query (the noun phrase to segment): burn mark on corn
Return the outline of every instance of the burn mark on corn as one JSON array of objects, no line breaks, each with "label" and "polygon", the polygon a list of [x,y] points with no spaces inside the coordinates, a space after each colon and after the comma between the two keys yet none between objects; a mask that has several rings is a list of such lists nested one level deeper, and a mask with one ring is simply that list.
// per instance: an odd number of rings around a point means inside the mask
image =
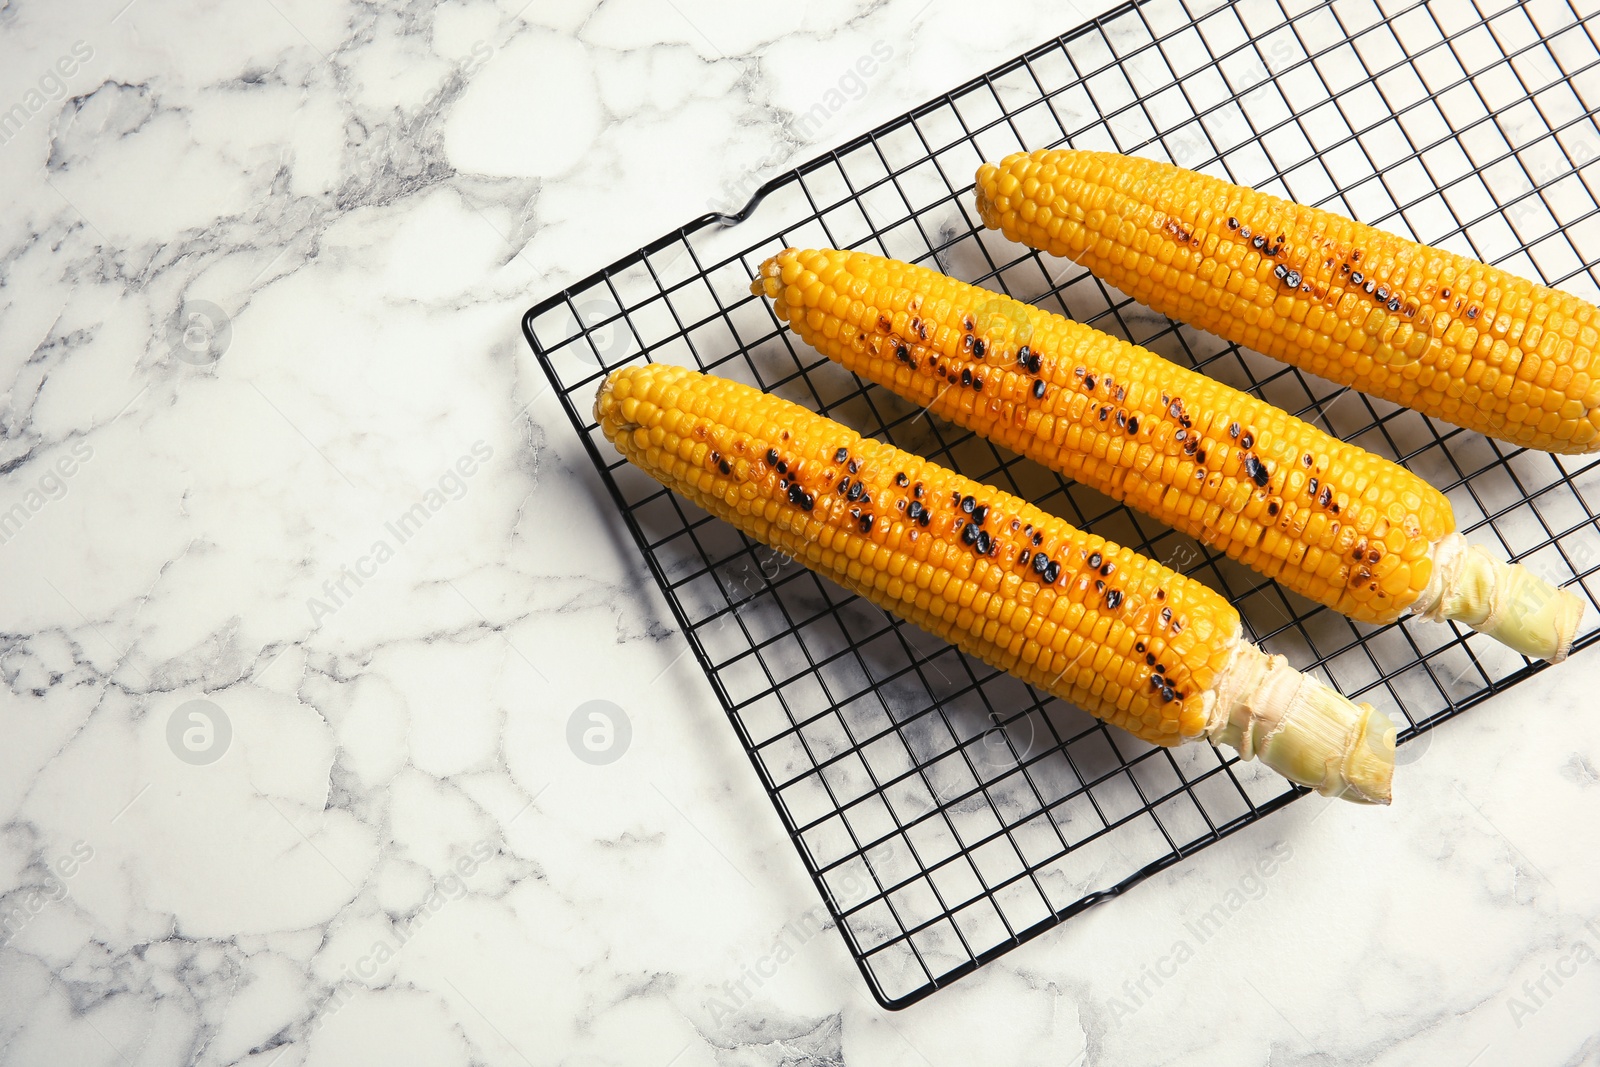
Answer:
[{"label": "burn mark on corn", "polygon": [[1045,383],[1042,379],[1038,379],[1034,383],[1032,390],[1032,394],[1035,399],[1041,399],[1044,397],[1046,388]]},{"label": "burn mark on corn", "polygon": [[1270,479],[1270,474],[1267,468],[1254,454],[1244,456],[1243,465],[1244,471],[1258,487],[1265,487]]}]

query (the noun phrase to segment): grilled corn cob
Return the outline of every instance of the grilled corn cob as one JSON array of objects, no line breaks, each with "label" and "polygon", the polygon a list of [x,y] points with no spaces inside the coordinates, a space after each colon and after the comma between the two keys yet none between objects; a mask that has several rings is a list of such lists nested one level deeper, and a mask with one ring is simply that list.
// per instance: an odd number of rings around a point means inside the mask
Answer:
[{"label": "grilled corn cob", "polygon": [[1151,515],[1275,579],[1299,594],[1362,621],[1387,624],[1409,613],[1464,622],[1531,656],[1560,661],[1570,648],[1584,604],[1574,593],[1555,589],[1525,568],[1496,560],[1455,533],[1452,508],[1444,495],[1400,466],[1322,432],[1269,404],[1095,329],[923,268],[860,252],[788,249],[765,263],[751,288],[775,300],[776,312],[801,338],[842,366],[992,440]]},{"label": "grilled corn cob", "polygon": [[1243,640],[1238,613],[1217,593],[1146,558],[1081,531],[1023,501],[744,385],[666,364],[627,366],[605,379],[595,400],[595,419],[622,455],[665,485],[744,532],[989,663],[1158,745],[1172,745],[1202,737],[1227,743],[1299,783],[1359,802],[1388,802],[1393,753],[1394,725],[1367,705],[1359,706]]},{"label": "grilled corn cob", "polygon": [[1342,384],[1502,440],[1551,452],[1580,453],[1600,450],[1600,309],[1582,300],[1455,254],[1395,236],[1327,211],[1300,205],[1167,164],[1097,151],[1052,150],[1012,155],[978,170],[977,205],[986,225],[1035,248],[1070,259],[1157,311]]}]

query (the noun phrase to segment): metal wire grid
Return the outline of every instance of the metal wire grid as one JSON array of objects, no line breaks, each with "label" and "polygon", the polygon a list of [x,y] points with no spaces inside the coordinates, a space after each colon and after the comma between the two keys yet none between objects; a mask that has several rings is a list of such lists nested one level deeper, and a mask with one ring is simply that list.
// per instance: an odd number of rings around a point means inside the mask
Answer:
[{"label": "metal wire grid", "polygon": [[760,386],[1027,498],[1079,525],[1163,559],[1229,595],[1259,643],[1397,718],[1408,763],[1429,728],[1542,668],[1475,634],[1436,624],[1359,625],[1292,595],[1194,542],[863,383],[793,340],[746,287],[760,261],[786,245],[859,247],[918,262],[1066,313],[1254,393],[1417,471],[1449,494],[1461,528],[1590,600],[1578,647],[1600,641],[1600,460],[1518,450],[1326,383],[1150,313],[1070,264],[1025,250],[981,229],[969,194],[978,161],[1061,143],[1161,156],[1482,258],[1595,300],[1600,221],[1594,188],[1600,70],[1593,13],[1566,2],[1510,4],[1150,0],[1125,5],[767,184],[738,216],[705,215],[529,310],[523,329],[631,531],[875,997],[900,1009],[1080,911],[1305,794],[1206,745],[1157,750],[964,655],[734,532],[623,463],[595,429],[589,404],[604,372],[638,360],[674,361]]}]

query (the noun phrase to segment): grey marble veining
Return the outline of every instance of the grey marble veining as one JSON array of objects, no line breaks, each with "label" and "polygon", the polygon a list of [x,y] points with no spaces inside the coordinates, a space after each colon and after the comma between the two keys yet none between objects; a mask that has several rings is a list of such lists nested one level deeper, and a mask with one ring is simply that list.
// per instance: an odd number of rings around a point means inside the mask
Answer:
[{"label": "grey marble veining", "polygon": [[898,1014],[873,1005],[715,701],[518,332],[527,305],[693,215],[737,205],[765,178],[1081,21],[1088,6],[1028,3],[984,14],[946,0],[843,0],[785,7],[692,0],[471,0],[384,5],[280,0],[58,4],[12,0],[0,12],[0,509],[0,1063],[9,1064],[931,1064],[1580,1064],[1600,1062],[1600,736],[1593,650],[1442,727],[1406,759],[1397,805],[1383,812],[1305,800]]}]

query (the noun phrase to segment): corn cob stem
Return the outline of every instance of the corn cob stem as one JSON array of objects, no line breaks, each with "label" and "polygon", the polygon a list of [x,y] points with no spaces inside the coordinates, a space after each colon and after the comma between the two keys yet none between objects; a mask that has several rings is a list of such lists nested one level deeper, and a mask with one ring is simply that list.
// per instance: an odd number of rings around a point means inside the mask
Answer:
[{"label": "corn cob stem", "polygon": [[1109,153],[1058,149],[1014,154],[978,170],[976,200],[983,221],[1015,241],[1078,262],[1099,278],[1162,313],[1326,378],[1502,440],[1553,452],[1584,453],[1600,448],[1600,310],[1586,301],[1453,253],[1410,241],[1327,211],[1293,203],[1172,165]]},{"label": "corn cob stem", "polygon": [[1394,757],[1396,727],[1390,719],[1363,702],[1355,719],[1348,714],[1349,702],[1335,691],[1294,669],[1283,656],[1271,656],[1243,641],[1218,684],[1218,698],[1208,735],[1213,742],[1233,746],[1245,760],[1257,757],[1284,776],[1327,795],[1342,795],[1357,802],[1388,803],[1388,794],[1368,795],[1355,784],[1380,781]]},{"label": "corn cob stem", "polygon": [[1468,545],[1460,534],[1451,534],[1433,546],[1433,578],[1414,610],[1421,616],[1437,621],[1447,619],[1459,621],[1498,640],[1525,655],[1558,663],[1567,657],[1585,606],[1583,600],[1570,590],[1555,588],[1525,567],[1497,560],[1479,545]]},{"label": "corn cob stem", "polygon": [[[751,289],[773,299],[776,313],[804,340],[841,365],[995,442],[1159,519],[1275,579],[1291,590],[1361,621],[1389,624],[1411,612],[1428,619],[1458,619],[1526,654],[1559,658],[1570,645],[1583,604],[1516,565],[1440,570],[1440,561],[1460,559],[1449,499],[1405,468],[1337,439],[1263,401],[1084,325],[920,267],[860,252],[789,249],[765,262]],[[1456,590],[1465,581],[1485,595],[1499,588],[1491,613],[1482,597]]]},{"label": "corn cob stem", "polygon": [[1369,707],[1357,706],[1277,661],[1272,662],[1242,639],[1239,614],[1214,591],[1136,553],[1079,530],[1017,498],[849,430],[842,425],[743,385],[663,364],[621,368],[603,382],[595,401],[595,420],[622,455],[670,488],[755,538],[975,656],[1153,743],[1169,746],[1202,737],[1239,739],[1243,753],[1320,792],[1360,802],[1388,803],[1392,768],[1392,730],[1386,751]]}]

